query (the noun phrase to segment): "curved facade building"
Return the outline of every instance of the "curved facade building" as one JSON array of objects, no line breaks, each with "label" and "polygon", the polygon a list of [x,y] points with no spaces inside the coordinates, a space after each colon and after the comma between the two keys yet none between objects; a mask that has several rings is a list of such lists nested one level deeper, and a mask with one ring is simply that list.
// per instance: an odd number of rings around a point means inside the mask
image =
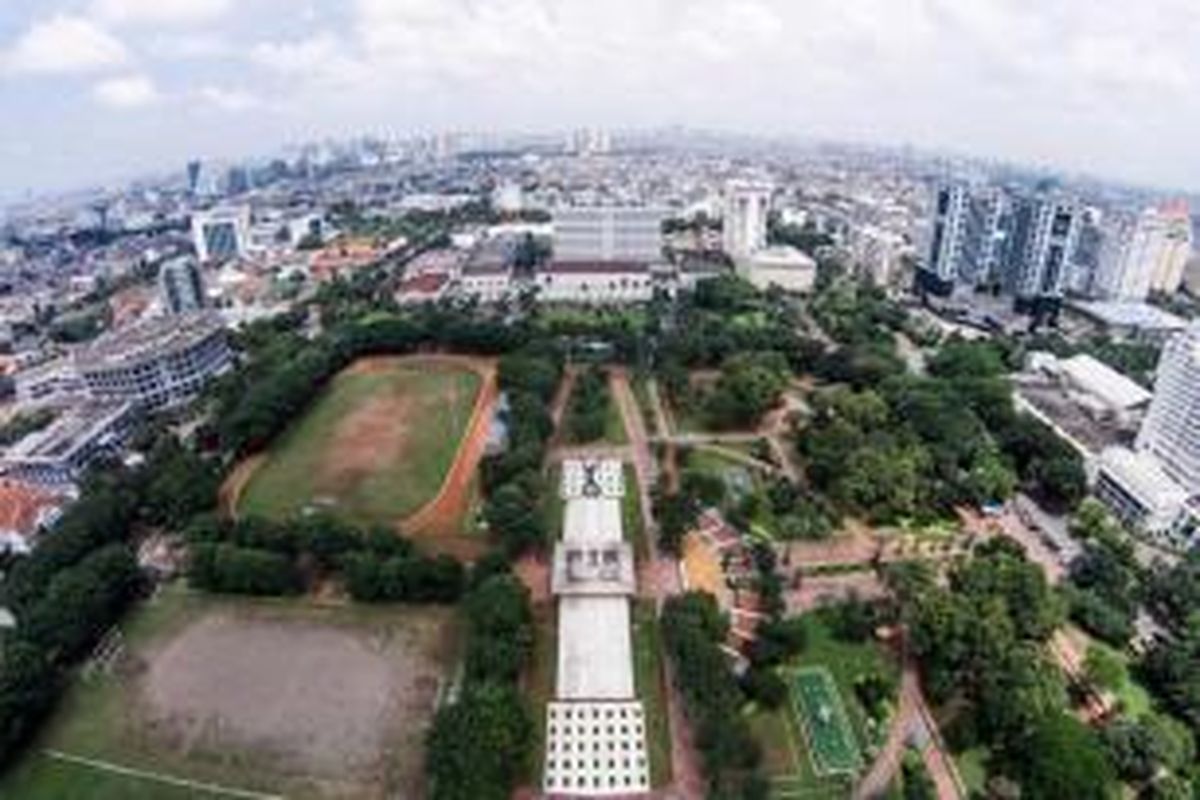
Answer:
[{"label": "curved facade building", "polygon": [[184,404],[194,398],[207,381],[227,370],[232,362],[226,330],[216,314],[198,313],[158,318],[104,335],[75,355],[76,368],[89,393],[96,398],[129,401],[149,413]]}]

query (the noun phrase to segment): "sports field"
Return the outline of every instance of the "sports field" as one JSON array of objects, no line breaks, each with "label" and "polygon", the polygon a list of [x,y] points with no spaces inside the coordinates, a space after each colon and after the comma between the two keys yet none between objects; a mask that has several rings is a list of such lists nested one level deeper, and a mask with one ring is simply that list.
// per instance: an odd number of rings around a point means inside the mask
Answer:
[{"label": "sports field", "polygon": [[854,772],[862,767],[860,751],[834,679],[826,668],[812,666],[797,668],[791,673],[793,705],[813,763],[814,771],[818,776]]},{"label": "sports field", "polygon": [[442,688],[449,678],[457,644],[453,610],[428,606],[397,609],[316,606],[305,602],[212,598],[173,587],[148,603],[123,626],[122,643],[104,663],[93,663],[76,681],[41,738],[0,783],[0,798],[31,800],[153,800],[240,798],[247,800],[423,796],[424,735]]},{"label": "sports field", "polygon": [[394,524],[415,513],[437,496],[455,461],[476,405],[482,378],[475,371],[450,359],[380,357],[362,359],[335,377],[307,413],[283,435],[249,477],[237,500],[237,513],[283,520],[310,509],[327,509],[359,524]]}]

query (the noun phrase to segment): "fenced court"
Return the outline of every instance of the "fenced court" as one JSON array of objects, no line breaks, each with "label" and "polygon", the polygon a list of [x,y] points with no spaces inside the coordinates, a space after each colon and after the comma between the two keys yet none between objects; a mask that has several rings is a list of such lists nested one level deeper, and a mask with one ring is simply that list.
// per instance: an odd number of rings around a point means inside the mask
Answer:
[{"label": "fenced court", "polygon": [[829,671],[823,667],[810,666],[798,668],[791,673],[792,706],[808,749],[814,773],[819,776],[856,773],[862,766],[861,753],[835,681]]}]

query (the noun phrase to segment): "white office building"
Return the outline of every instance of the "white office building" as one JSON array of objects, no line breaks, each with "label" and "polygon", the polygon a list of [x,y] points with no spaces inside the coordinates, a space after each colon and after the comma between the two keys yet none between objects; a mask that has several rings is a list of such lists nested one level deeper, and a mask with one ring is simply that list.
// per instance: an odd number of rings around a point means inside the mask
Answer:
[{"label": "white office building", "polygon": [[763,248],[738,261],[736,265],[737,272],[757,288],[765,291],[773,286],[786,292],[805,294],[811,292],[816,278],[817,264],[810,256],[794,247],[780,245]]},{"label": "white office building", "polygon": [[554,699],[547,704],[543,789],[548,796],[625,796],[646,793],[650,788],[645,709],[635,693],[630,600],[635,590],[632,546],[622,536],[621,498],[626,490],[620,461],[568,461],[563,463],[560,494],[564,501],[563,540],[556,546],[552,588],[558,600],[558,664]]},{"label": "white office building", "polygon": [[767,182],[748,180],[731,180],[725,185],[723,219],[723,248],[726,254],[736,262],[765,247],[767,243],[767,224],[773,186]]},{"label": "white office building", "polygon": [[1168,340],[1159,362],[1153,399],[1137,440],[1138,449],[1152,453],[1161,463],[1165,472],[1193,495],[1200,494],[1200,321],[1193,321],[1186,331]]},{"label": "white office building", "polygon": [[1166,474],[1158,460],[1150,453],[1132,451],[1123,447],[1111,447],[1104,450],[1098,461],[1096,479],[1093,492],[1118,520],[1160,546],[1181,550],[1191,549],[1196,543],[1197,535],[1196,519],[1189,505],[1189,493]]},{"label": "white office building", "polygon": [[560,262],[556,261],[539,268],[535,280],[539,300],[547,302],[615,304],[649,301],[654,295],[654,276],[650,263],[634,261]]},{"label": "white office building", "polygon": [[249,206],[219,208],[203,212],[196,212],[192,217],[192,233],[193,243],[198,259],[203,263],[225,261],[243,257],[248,249],[250,240],[251,218]]},{"label": "white office building", "polygon": [[553,214],[553,248],[555,260],[562,262],[581,261],[657,261],[663,258],[662,222],[669,216],[664,208],[636,206],[577,206],[558,209]]}]

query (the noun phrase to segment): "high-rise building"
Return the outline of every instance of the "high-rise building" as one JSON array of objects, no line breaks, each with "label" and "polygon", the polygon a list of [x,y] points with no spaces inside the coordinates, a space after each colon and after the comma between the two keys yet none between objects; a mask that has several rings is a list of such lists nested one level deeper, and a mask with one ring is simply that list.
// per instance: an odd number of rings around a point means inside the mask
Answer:
[{"label": "high-rise building", "polygon": [[163,263],[159,272],[159,285],[164,307],[172,314],[179,314],[190,311],[197,311],[205,306],[205,293],[199,267],[193,258],[184,256]]},{"label": "high-rise building", "polygon": [[1153,399],[1137,439],[1137,449],[1153,453],[1167,474],[1192,494],[1200,494],[1200,321],[1194,321],[1187,330],[1170,339],[1164,347],[1158,367]]},{"label": "high-rise building", "polygon": [[1007,252],[1011,242],[1012,204],[1008,196],[1002,189],[995,187],[986,187],[975,194],[972,199],[972,229],[975,239],[969,250],[972,262],[969,266],[971,283],[978,286],[1002,284]]},{"label": "high-rise building", "polygon": [[663,247],[662,224],[668,215],[667,210],[656,207],[634,206],[577,206],[558,209],[553,213],[554,241],[554,258],[561,262],[603,261],[608,262],[651,262],[661,260]]},{"label": "high-rise building", "polygon": [[767,224],[772,186],[767,182],[746,180],[730,180],[725,188],[723,222],[723,249],[734,261],[746,258],[767,245]]},{"label": "high-rise building", "polygon": [[1193,254],[1193,245],[1192,222],[1189,208],[1186,201],[1182,201],[1166,204],[1159,212],[1163,222],[1163,233],[1161,245],[1152,276],[1150,289],[1171,295],[1180,289],[1187,265]]},{"label": "high-rise building", "polygon": [[1014,202],[1012,233],[1013,239],[1008,250],[1007,287],[1015,296],[1019,310],[1034,310],[1061,300],[1066,286],[1081,224],[1081,210],[1074,198],[1054,192],[1040,192],[1031,196],[1017,198]]},{"label": "high-rise building", "polygon": [[199,188],[202,166],[201,160],[192,160],[187,163],[186,170],[188,190],[188,195],[195,196]]},{"label": "high-rise building", "polygon": [[229,260],[242,257],[246,250],[250,227],[250,212],[248,206],[219,208],[204,212],[196,212],[192,218],[192,234],[194,248],[201,263]]},{"label": "high-rise building", "polygon": [[933,219],[928,234],[928,243],[925,261],[918,273],[918,281],[921,288],[939,296],[947,296],[951,294],[957,280],[974,275],[972,260],[974,249],[975,227],[972,223],[972,202],[967,186],[963,184],[945,184],[935,190]]}]

